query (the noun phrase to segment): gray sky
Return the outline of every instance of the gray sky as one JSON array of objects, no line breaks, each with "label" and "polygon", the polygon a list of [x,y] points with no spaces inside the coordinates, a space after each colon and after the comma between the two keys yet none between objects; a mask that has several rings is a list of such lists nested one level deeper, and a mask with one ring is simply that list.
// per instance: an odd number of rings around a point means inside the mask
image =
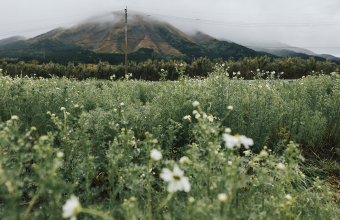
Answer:
[{"label": "gray sky", "polygon": [[308,49],[316,53],[325,53],[340,56],[340,10],[340,0],[204,0],[142,0],[47,0],[2,0],[0,14],[0,39],[17,35],[28,37],[33,37],[58,27],[69,27],[92,16],[104,15],[112,11],[123,11],[126,5],[129,12],[136,11],[147,14],[156,19],[166,20],[171,24],[183,31],[191,33],[198,30],[217,38],[222,38],[248,45],[257,42],[262,43],[279,42]]}]

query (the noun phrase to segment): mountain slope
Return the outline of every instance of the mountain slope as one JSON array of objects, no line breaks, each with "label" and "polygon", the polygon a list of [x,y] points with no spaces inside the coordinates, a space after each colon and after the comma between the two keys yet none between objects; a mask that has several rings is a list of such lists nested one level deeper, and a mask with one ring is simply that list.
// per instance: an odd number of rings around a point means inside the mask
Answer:
[{"label": "mountain slope", "polygon": [[[128,37],[128,53],[134,53],[133,57],[143,56],[143,59],[154,58],[182,59],[188,62],[195,58],[203,57],[207,57],[211,59],[220,58],[225,60],[230,59],[238,60],[247,57],[263,56],[264,54],[231,42],[217,40],[217,39],[205,34],[199,32],[193,36],[189,36],[179,30],[168,23],[152,20],[147,17],[136,14],[132,14],[128,19],[127,33]],[[121,54],[125,53],[125,34],[124,21],[123,16],[113,21],[83,23],[67,29],[59,28],[53,30],[17,44],[16,43],[10,44],[11,48],[15,47],[10,57],[22,57],[41,60],[50,57],[52,61],[57,55],[59,61],[62,57],[60,53],[67,59],[73,60],[70,56],[76,51],[80,51],[88,50],[100,54],[107,54],[103,57],[117,57],[109,54]],[[0,58],[8,57],[8,49],[0,45]],[[136,53],[142,49],[151,49],[149,50],[144,50],[140,53]]]},{"label": "mountain slope", "polygon": [[22,36],[15,36],[11,37],[3,39],[0,40],[0,46],[3,45],[9,44],[12,43],[23,40],[26,40],[26,38]]}]

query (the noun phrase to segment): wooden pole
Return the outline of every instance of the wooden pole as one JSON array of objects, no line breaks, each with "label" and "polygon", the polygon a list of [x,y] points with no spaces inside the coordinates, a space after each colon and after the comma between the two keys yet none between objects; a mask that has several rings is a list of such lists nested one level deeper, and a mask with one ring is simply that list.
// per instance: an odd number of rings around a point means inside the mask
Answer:
[{"label": "wooden pole", "polygon": [[129,74],[128,73],[127,53],[127,8],[126,6],[125,13],[125,75]]}]

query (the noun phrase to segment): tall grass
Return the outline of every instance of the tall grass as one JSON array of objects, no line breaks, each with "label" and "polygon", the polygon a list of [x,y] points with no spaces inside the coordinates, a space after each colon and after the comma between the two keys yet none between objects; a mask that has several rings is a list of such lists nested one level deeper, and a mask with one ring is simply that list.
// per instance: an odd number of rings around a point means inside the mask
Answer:
[{"label": "tall grass", "polygon": [[[206,80],[188,78],[182,74],[179,81],[149,82],[124,79],[116,82],[95,80],[75,81],[64,78],[18,78],[0,77],[0,115],[3,122],[0,127],[0,219],[60,219],[63,212],[61,208],[72,195],[77,195],[81,206],[75,213],[79,219],[227,219],[336,219],[339,214],[338,205],[331,202],[336,196],[321,179],[303,174],[299,167],[304,164],[303,152],[338,146],[339,140],[339,79],[337,73],[330,76],[316,74],[293,82],[280,81],[278,75],[269,73],[267,80],[244,81],[235,74],[234,79],[230,79],[222,66],[217,66]],[[190,190],[181,191],[171,190],[163,177],[164,167],[172,171],[178,165],[190,182]],[[228,131],[231,127],[231,136],[237,139],[239,134],[252,138],[255,142],[248,152],[243,145],[231,149],[227,144],[231,141],[222,137]],[[152,159],[149,154],[154,148],[163,154],[161,160]],[[180,76],[185,66],[178,66]],[[192,105],[197,100],[199,105]],[[258,71],[256,75],[264,74]]]}]

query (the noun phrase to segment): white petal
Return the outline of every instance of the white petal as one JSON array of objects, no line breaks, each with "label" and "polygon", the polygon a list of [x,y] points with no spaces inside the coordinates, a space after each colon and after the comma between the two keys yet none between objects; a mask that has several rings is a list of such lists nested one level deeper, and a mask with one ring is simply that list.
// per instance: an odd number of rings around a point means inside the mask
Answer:
[{"label": "white petal", "polygon": [[239,141],[238,138],[235,137],[231,135],[227,134],[223,134],[223,140],[227,143],[225,143],[227,147],[231,149],[236,145],[237,145]]},{"label": "white petal", "polygon": [[182,186],[181,181],[174,181],[174,191],[179,191],[183,190]]},{"label": "white petal", "polygon": [[171,181],[168,186],[167,191],[169,192],[173,192],[177,191],[176,188],[175,181]]},{"label": "white petal", "polygon": [[173,175],[171,171],[167,168],[163,168],[162,171],[161,175],[160,176],[163,180],[169,182],[169,181],[173,181],[173,179],[172,175]]},{"label": "white petal", "polygon": [[183,189],[185,192],[189,192],[191,188],[189,181],[187,177],[182,177],[181,184],[182,182]]},{"label": "white petal", "polygon": [[254,144],[253,140],[250,138],[245,137],[247,136],[241,135],[239,138],[240,141],[245,147],[247,149]]},{"label": "white petal", "polygon": [[178,166],[176,165],[174,166],[173,175],[176,175],[182,177],[184,173],[184,171],[180,170]]}]

